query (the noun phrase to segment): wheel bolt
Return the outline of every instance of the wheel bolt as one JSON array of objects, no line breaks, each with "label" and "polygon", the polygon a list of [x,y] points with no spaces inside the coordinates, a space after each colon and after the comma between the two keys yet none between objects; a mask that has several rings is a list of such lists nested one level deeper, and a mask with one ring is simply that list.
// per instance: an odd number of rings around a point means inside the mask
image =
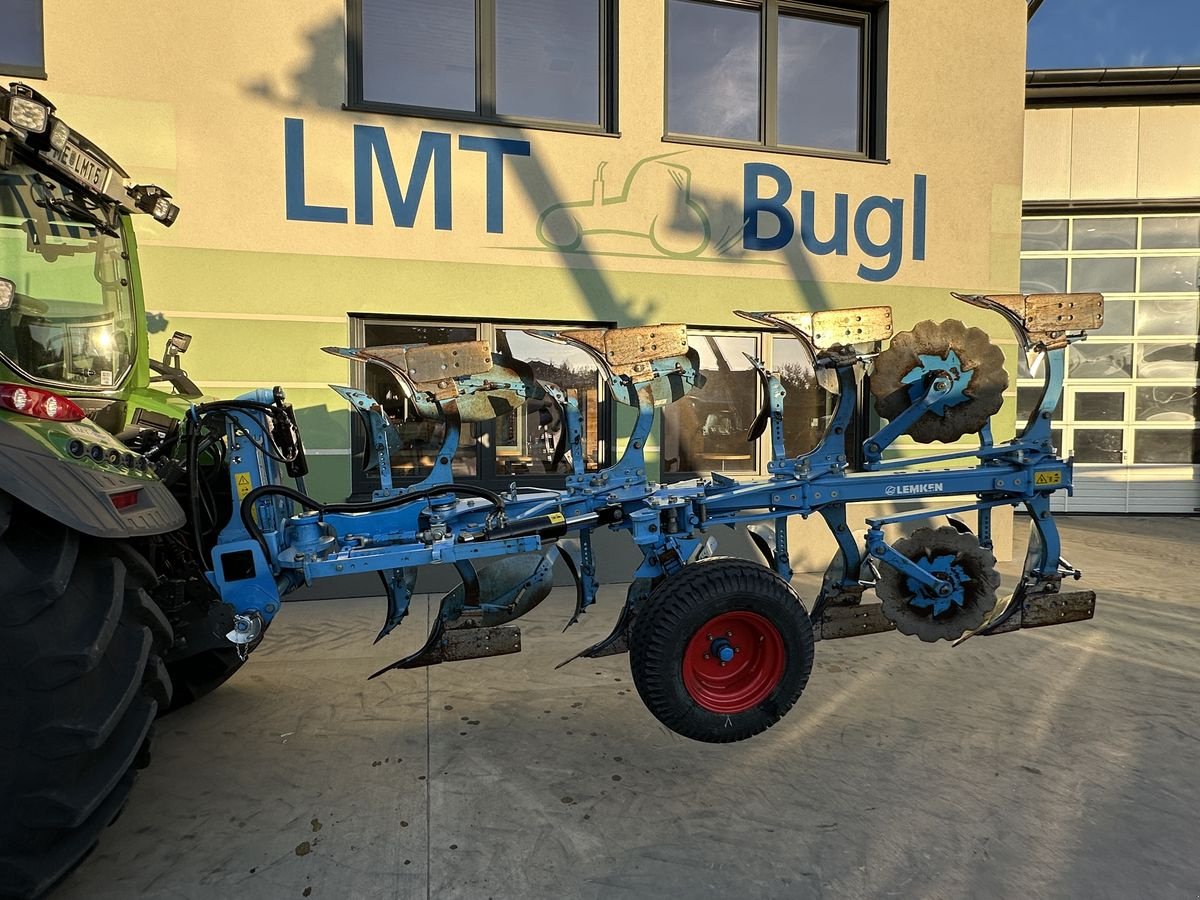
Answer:
[{"label": "wheel bolt", "polygon": [[720,664],[721,667],[725,667],[726,665],[727,664],[723,661],[721,661]]},{"label": "wheel bolt", "polygon": [[703,656],[704,659],[710,659],[711,657],[709,653],[704,653]]},{"label": "wheel bolt", "polygon": [[732,635],[732,631],[727,631],[725,636],[730,638],[734,635]]}]

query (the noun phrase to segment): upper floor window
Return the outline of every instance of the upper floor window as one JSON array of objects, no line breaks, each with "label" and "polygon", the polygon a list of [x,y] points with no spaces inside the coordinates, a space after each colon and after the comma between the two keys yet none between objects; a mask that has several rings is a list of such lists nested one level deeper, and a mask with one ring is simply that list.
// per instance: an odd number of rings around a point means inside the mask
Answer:
[{"label": "upper floor window", "polygon": [[614,129],[613,0],[349,0],[350,103],[357,108],[447,118],[504,122],[603,132]]},{"label": "upper floor window", "polygon": [[666,130],[669,137],[761,146],[843,156],[882,157],[882,12],[863,4],[792,3],[785,0],[667,0],[667,94]]},{"label": "upper floor window", "polygon": [[0,73],[24,77],[44,78],[45,74],[42,0],[0,0]]}]

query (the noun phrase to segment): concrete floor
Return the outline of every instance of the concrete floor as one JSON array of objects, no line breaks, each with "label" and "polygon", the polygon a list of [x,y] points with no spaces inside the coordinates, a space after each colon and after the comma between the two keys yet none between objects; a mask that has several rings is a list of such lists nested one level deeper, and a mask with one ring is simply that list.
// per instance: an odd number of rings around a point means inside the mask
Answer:
[{"label": "concrete floor", "polygon": [[[975,640],[955,649],[893,634],[819,643],[810,687],[785,721],[748,743],[718,746],[689,742],[665,730],[645,711],[632,686],[625,657],[552,666],[608,631],[621,601],[614,587],[579,627],[559,634],[573,598],[561,589],[525,622],[523,654],[365,678],[422,641],[424,612],[374,648],[370,642],[383,617],[382,600],[290,603],[248,665],[217,694],[160,722],[154,758],[124,814],[83,867],[54,895],[59,900],[108,898],[711,897],[1195,897],[1200,891],[1200,602],[1193,586],[1200,519],[1079,518],[1063,520],[1066,553],[1100,596],[1095,621]],[[812,597],[812,580],[797,579],[802,596]]]}]

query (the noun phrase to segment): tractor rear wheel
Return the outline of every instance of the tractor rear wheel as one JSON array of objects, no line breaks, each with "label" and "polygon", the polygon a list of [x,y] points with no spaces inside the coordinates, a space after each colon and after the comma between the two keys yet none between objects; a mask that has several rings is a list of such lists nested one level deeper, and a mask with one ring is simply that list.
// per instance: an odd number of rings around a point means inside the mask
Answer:
[{"label": "tractor rear wheel", "polygon": [[147,765],[154,718],[171,703],[172,685],[161,655],[172,641],[172,626],[129,568],[140,558],[127,544],[85,537],[0,493],[0,681],[0,872],[0,897],[40,897],[66,875],[90,852],[102,830],[122,811],[139,768]]},{"label": "tractor rear wheel", "polygon": [[632,675],[642,700],[657,719],[677,734],[700,741],[719,743],[743,740],[770,728],[790,710],[807,684],[813,663],[814,638],[810,617],[792,588],[773,571],[757,563],[731,558],[711,558],[691,564],[662,582],[637,612],[629,644]]}]

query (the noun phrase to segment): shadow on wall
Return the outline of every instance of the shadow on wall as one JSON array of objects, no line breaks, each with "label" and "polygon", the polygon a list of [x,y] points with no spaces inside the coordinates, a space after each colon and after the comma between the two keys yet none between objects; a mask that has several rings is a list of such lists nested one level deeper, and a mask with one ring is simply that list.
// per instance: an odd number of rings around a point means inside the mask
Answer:
[{"label": "shadow on wall", "polygon": [[[327,109],[340,109],[345,99],[346,69],[346,44],[344,19],[339,13],[307,32],[304,37],[308,45],[308,54],[304,63],[286,75],[278,77],[273,74],[266,74],[243,84],[243,88],[249,93],[293,109],[308,107]],[[277,84],[280,80],[286,82],[286,87],[281,91]]]}]

